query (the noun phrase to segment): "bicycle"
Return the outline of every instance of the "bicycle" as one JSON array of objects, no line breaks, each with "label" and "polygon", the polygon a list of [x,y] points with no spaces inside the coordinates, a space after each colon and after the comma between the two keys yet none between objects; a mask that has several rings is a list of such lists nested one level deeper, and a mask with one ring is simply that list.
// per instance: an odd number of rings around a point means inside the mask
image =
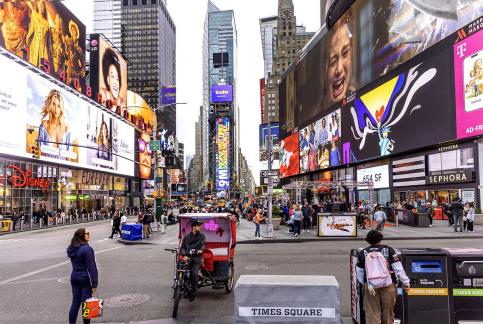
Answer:
[{"label": "bicycle", "polygon": [[179,253],[177,249],[164,249],[167,251],[175,254],[175,267],[173,280],[173,284],[172,288],[174,289],[173,296],[174,301],[172,313],[172,317],[176,319],[180,298],[181,300],[181,296],[186,296],[191,290],[191,284],[189,278],[190,274],[189,261],[191,260],[179,260]]}]

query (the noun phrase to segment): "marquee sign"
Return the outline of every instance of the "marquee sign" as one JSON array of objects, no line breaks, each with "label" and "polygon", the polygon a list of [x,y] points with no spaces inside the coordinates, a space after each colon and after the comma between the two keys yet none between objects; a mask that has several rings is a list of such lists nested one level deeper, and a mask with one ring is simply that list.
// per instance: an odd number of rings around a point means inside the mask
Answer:
[{"label": "marquee sign", "polygon": [[12,175],[7,179],[11,183],[14,188],[22,188],[29,187],[42,189],[44,193],[49,187],[50,181],[46,178],[35,178],[32,176],[33,172],[29,169],[25,170],[25,171],[14,165],[9,165],[5,168],[12,170]]}]

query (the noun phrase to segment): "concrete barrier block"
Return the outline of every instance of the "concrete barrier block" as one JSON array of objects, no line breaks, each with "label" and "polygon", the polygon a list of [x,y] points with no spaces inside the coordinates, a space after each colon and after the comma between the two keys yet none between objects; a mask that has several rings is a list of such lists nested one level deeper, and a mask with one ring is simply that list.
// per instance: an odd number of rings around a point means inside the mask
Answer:
[{"label": "concrete barrier block", "polygon": [[340,292],[339,285],[334,276],[308,276],[286,275],[241,275],[235,286],[235,323],[243,324],[254,323],[309,323],[340,324]]}]

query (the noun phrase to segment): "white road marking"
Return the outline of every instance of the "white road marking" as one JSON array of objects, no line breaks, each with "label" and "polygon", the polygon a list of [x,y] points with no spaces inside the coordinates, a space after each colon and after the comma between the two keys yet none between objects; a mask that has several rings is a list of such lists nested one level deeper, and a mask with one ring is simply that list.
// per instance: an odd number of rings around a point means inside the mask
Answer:
[{"label": "white road marking", "polygon": [[102,239],[94,242],[98,243],[103,242],[109,240],[109,238],[104,238],[106,239]]},{"label": "white road marking", "polygon": [[25,239],[7,239],[3,240],[0,240],[0,244],[5,244],[13,242],[18,242],[25,241]]},{"label": "white road marking", "polygon": [[[65,261],[60,263],[54,264],[54,265],[39,269],[22,275],[12,278],[1,281],[0,280],[0,285],[7,284],[17,280],[32,276],[41,273],[70,263],[70,259],[69,261]],[[106,249],[95,252],[96,255],[106,252],[122,248],[123,247],[114,247],[112,248]]]}]

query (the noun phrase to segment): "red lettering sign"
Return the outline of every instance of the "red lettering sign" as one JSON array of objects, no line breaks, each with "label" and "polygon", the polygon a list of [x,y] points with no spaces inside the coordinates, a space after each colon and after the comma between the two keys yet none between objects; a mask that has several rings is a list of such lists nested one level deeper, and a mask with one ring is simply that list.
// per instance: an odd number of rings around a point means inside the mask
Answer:
[{"label": "red lettering sign", "polygon": [[28,169],[24,171],[14,165],[9,165],[6,167],[14,171],[10,177],[9,176],[9,181],[12,183],[13,187],[19,188],[28,187],[40,188],[44,193],[49,187],[49,180],[46,178],[32,178],[32,171]]}]

